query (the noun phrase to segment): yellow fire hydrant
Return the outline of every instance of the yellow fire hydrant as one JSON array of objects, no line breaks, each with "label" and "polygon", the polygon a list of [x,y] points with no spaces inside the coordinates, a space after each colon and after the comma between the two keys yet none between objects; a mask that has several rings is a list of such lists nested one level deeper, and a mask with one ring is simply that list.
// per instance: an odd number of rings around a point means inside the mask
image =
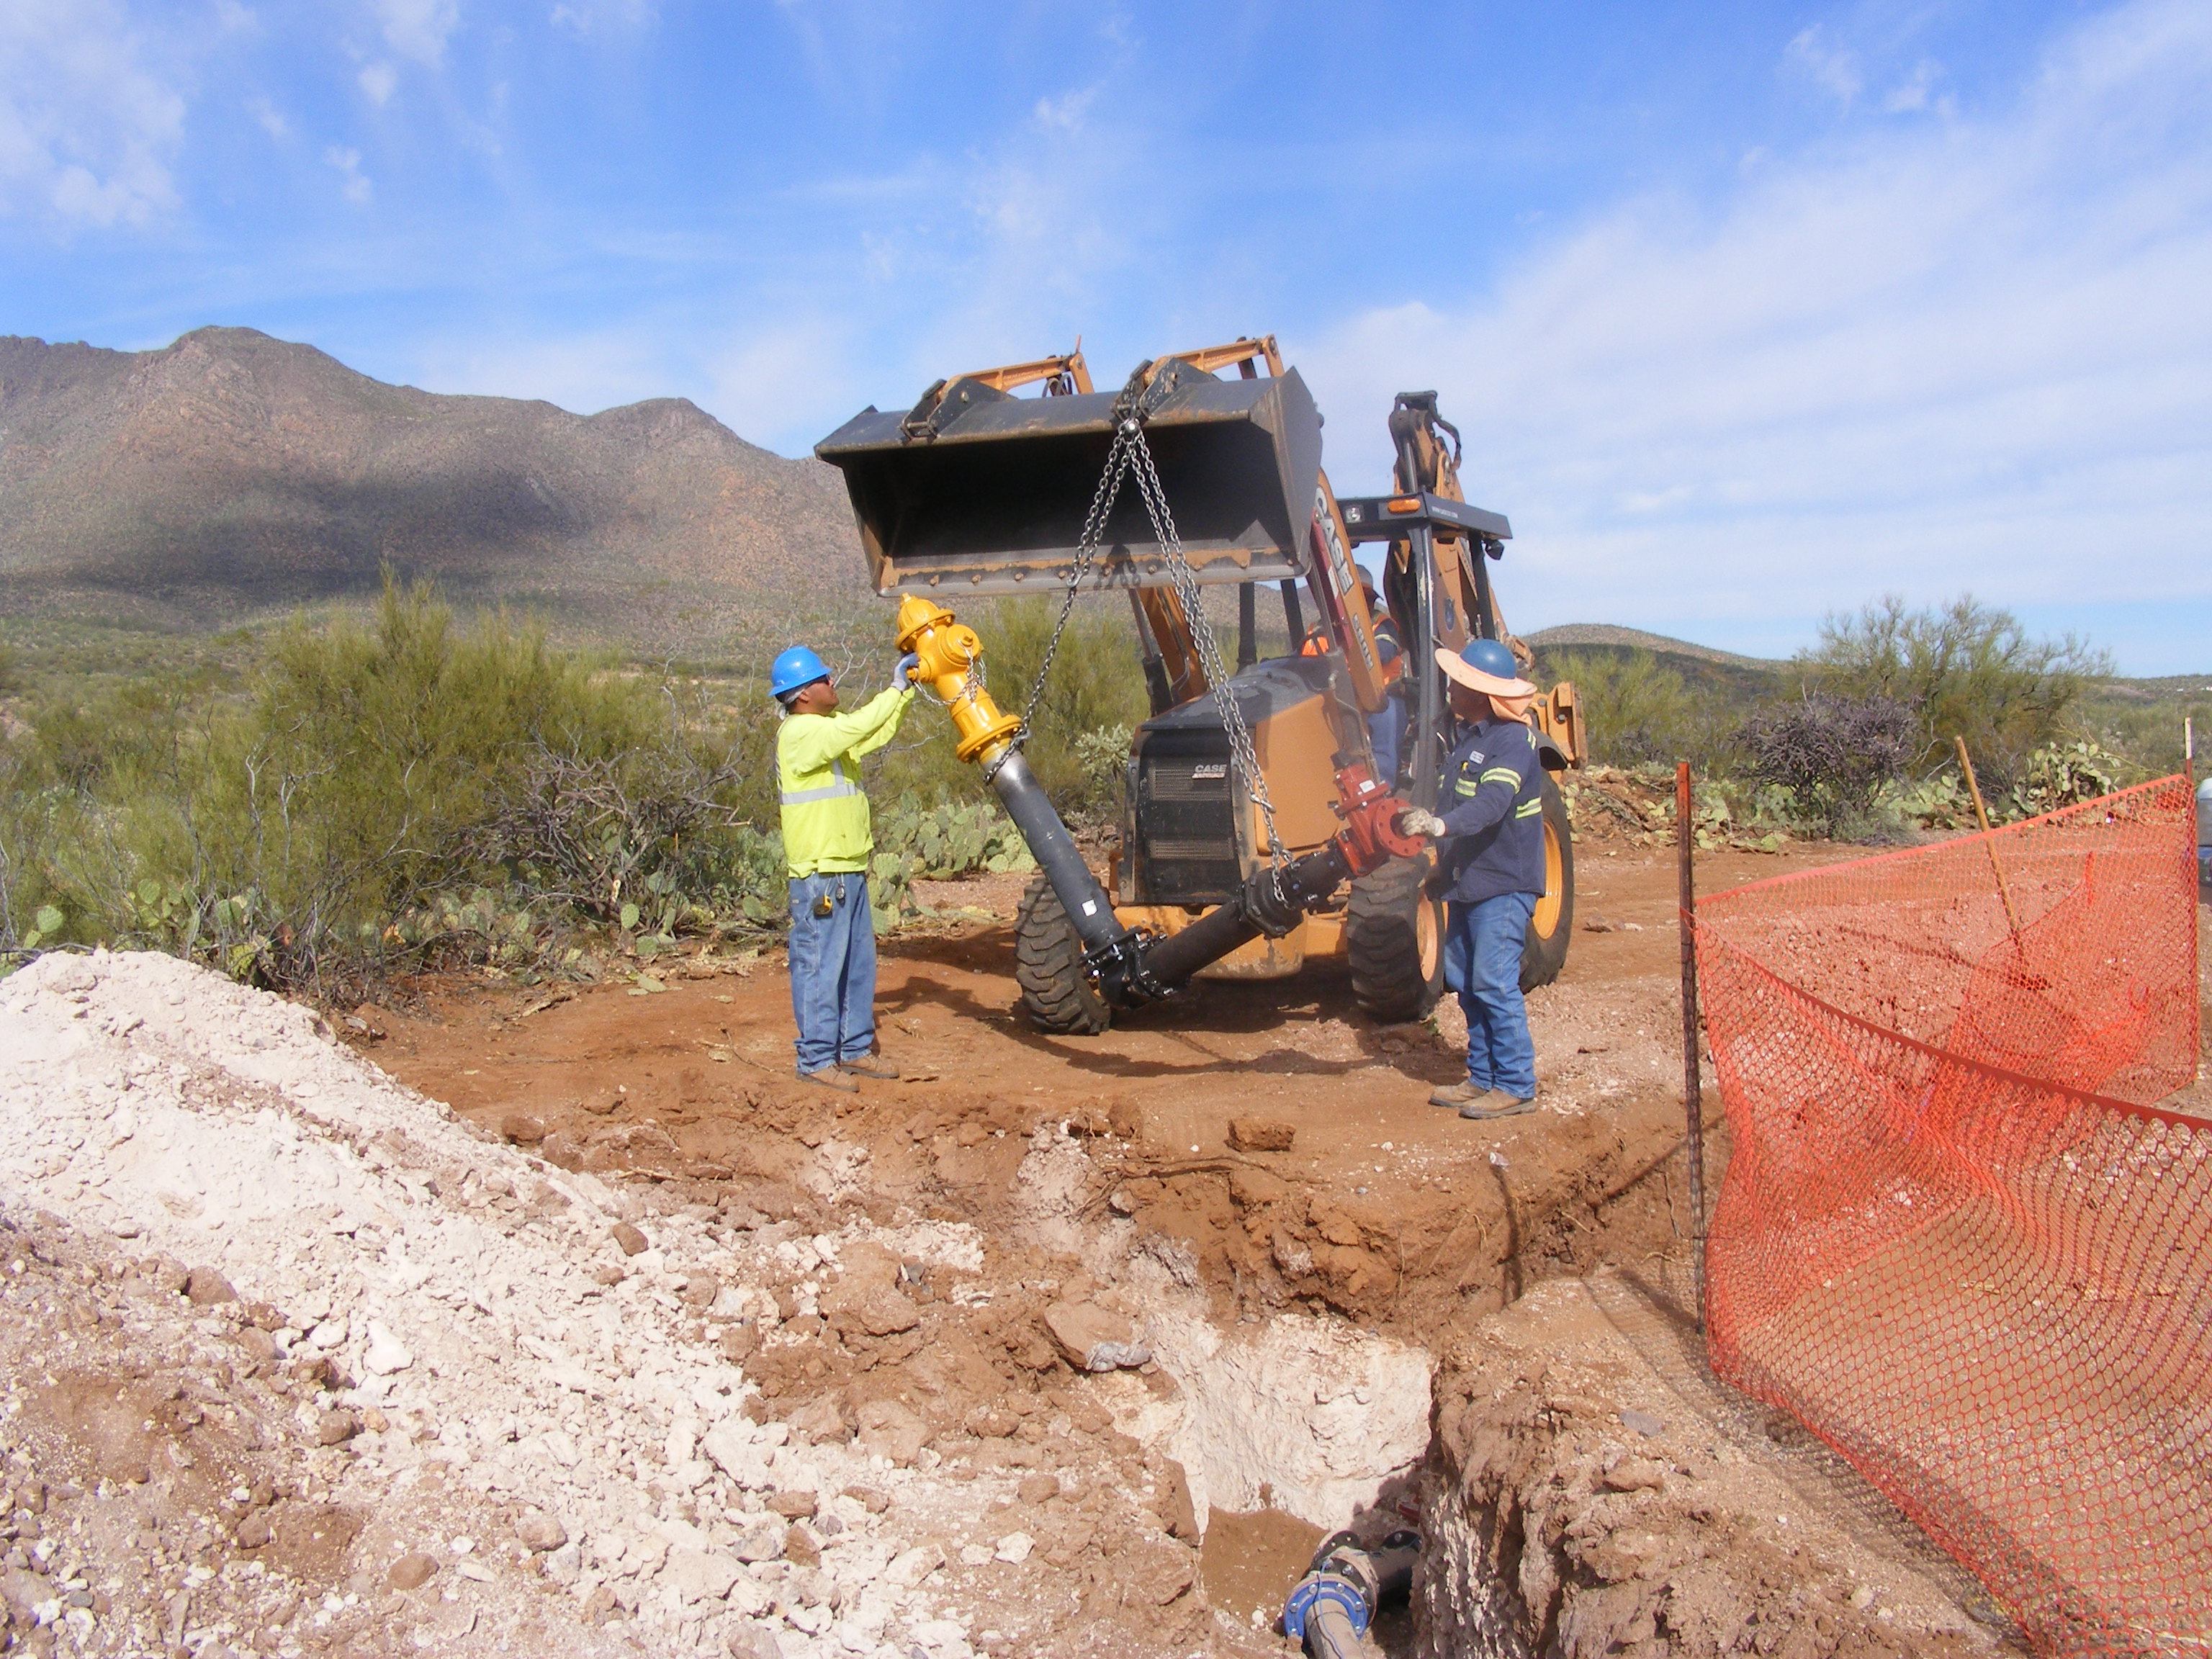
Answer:
[{"label": "yellow fire hydrant", "polygon": [[908,678],[929,683],[949,709],[960,736],[955,754],[963,762],[990,762],[1002,751],[1020,723],[1018,716],[1000,712],[980,681],[970,682],[970,670],[981,653],[980,640],[973,629],[957,622],[953,613],[918,595],[903,598],[896,616],[898,650],[915,654],[921,660]]}]

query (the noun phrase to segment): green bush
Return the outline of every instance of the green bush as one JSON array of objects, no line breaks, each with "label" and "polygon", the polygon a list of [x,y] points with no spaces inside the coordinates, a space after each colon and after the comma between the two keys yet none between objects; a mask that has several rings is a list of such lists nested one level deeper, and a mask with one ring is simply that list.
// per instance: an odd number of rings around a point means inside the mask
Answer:
[{"label": "green bush", "polygon": [[1717,687],[1691,684],[1679,669],[1661,662],[1650,650],[1567,650],[1541,654],[1539,672],[1547,688],[1563,680],[1575,684],[1592,761],[1628,768],[1688,759],[1700,773],[1714,769],[1729,757],[1729,733],[1735,722],[1729,699]]},{"label": "green bush", "polygon": [[2094,681],[2113,672],[2110,659],[2075,635],[2032,641],[2012,614],[1962,596],[1939,608],[1909,611],[1899,596],[1890,595],[1850,616],[1832,615],[1824,624],[1820,642],[1794,660],[1801,690],[1849,699],[1882,696],[1902,702],[1914,712],[1918,739],[1905,770],[1921,774],[1945,763],[1955,737],[1964,736],[1985,790],[1997,794],[2011,788],[2031,752],[2065,737],[2068,712]]}]

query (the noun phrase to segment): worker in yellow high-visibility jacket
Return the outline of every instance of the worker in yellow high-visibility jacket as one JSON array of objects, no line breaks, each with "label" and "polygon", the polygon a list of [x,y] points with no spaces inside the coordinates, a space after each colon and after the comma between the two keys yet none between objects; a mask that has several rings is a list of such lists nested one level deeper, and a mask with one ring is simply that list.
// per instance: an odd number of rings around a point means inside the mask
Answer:
[{"label": "worker in yellow high-visibility jacket", "polygon": [[873,848],[870,808],[859,781],[859,761],[891,739],[914,695],[908,676],[917,658],[901,659],[891,687],[854,711],[842,714],[830,671],[815,651],[797,646],[779,654],[771,668],[770,691],[786,712],[775,749],[791,908],[788,960],[796,1027],[796,1074],[802,1079],[843,1092],[857,1092],[856,1077],[897,1079],[897,1068],[876,1051],[873,1012],[877,959],[867,874]]}]

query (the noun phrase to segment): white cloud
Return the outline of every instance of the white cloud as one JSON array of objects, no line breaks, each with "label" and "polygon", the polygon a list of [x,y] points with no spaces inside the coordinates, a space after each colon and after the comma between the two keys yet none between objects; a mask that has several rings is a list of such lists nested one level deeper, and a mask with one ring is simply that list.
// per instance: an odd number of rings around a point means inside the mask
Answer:
[{"label": "white cloud", "polygon": [[2069,36],[2008,107],[1978,118],[1866,129],[1844,160],[1769,157],[1715,210],[1664,198],[1629,203],[1519,264],[1492,293],[1459,307],[1410,302],[1358,315],[1302,359],[1334,420],[1328,434],[1347,484],[1387,466],[1380,415],[1397,389],[1435,386],[1467,436],[1470,494],[1512,516],[1519,533],[1504,584],[1517,626],[1604,619],[1725,641],[1754,636],[1893,587],[1924,599],[1966,587],[1998,604],[2186,602],[2212,608],[2212,13],[2188,0],[2142,0]]},{"label": "white cloud", "polygon": [[1856,53],[1835,42],[1825,27],[1816,24],[1804,29],[1790,41],[1784,55],[1789,64],[1846,106],[1852,104],[1863,87],[1863,78]]},{"label": "white cloud", "polygon": [[182,76],[110,0],[10,0],[0,8],[0,216],[43,220],[60,228],[146,225],[177,205],[169,163],[181,140],[185,103],[178,84]]},{"label": "white cloud", "polygon": [[340,173],[343,179],[342,193],[345,200],[356,205],[367,205],[373,198],[373,186],[370,179],[361,172],[361,154],[356,149],[332,147],[325,151],[325,161]]},{"label": "white cloud", "polygon": [[1917,64],[1911,76],[1893,88],[1884,100],[1883,107],[1887,112],[1899,113],[1935,109],[1948,115],[1956,112],[1953,100],[1937,96],[1935,90],[1943,74],[1942,66],[1929,59]]},{"label": "white cloud", "polygon": [[388,101],[397,86],[397,70],[391,63],[380,60],[367,64],[358,74],[357,80],[365,94],[374,103],[380,106]]},{"label": "white cloud", "polygon": [[551,8],[548,20],[553,27],[582,40],[613,31],[636,30],[657,22],[659,10],[652,0],[565,0]]},{"label": "white cloud", "polygon": [[398,53],[434,69],[442,62],[446,45],[460,21],[458,0],[371,0],[371,8],[386,40]]},{"label": "white cloud", "polygon": [[265,97],[257,97],[247,101],[246,109],[273,140],[280,143],[289,142],[292,131],[289,120]]}]

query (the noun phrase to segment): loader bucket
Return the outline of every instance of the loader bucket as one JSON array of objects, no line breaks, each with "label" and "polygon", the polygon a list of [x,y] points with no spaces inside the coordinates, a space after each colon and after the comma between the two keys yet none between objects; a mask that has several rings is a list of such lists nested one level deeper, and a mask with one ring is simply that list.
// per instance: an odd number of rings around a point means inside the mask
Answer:
[{"label": "loader bucket", "polygon": [[[1115,393],[1016,398],[969,380],[952,384],[928,422],[868,409],[817,446],[817,457],[842,470],[875,587],[881,594],[1003,593],[1051,590],[1066,581],[1113,441]],[[1220,380],[1178,360],[1154,380],[1164,396],[1144,428],[1185,555],[1200,582],[1224,583],[1303,575],[1308,562],[1308,532],[1321,461],[1320,415],[1296,370],[1277,378]],[[1159,585],[1170,578],[1133,477],[1125,481],[1085,585],[1086,589]]]}]

